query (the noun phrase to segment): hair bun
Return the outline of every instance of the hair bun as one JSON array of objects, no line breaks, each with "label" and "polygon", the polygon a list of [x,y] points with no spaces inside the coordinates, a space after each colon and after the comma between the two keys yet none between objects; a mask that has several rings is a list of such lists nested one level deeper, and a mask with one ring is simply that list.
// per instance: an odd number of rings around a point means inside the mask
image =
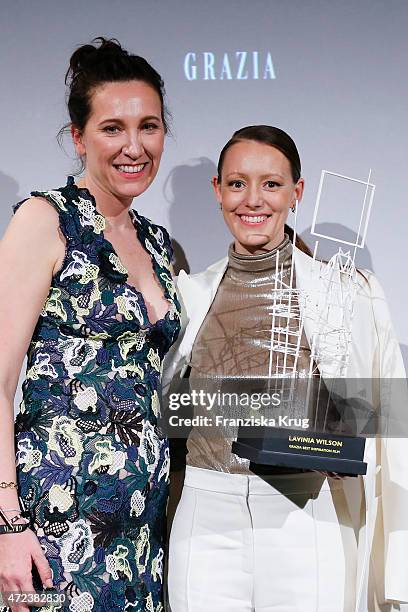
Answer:
[{"label": "hair bun", "polygon": [[128,57],[127,51],[122,48],[119,42],[115,39],[107,39],[103,37],[96,37],[91,44],[86,44],[81,46],[75,50],[70,59],[69,67],[65,79],[66,84],[75,80],[80,73],[88,72],[92,72],[95,66],[111,58]]}]

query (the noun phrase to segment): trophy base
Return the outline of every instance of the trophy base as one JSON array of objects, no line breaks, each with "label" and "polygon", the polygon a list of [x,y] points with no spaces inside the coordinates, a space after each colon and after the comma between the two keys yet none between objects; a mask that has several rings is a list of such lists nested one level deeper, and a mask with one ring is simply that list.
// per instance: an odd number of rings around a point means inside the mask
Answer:
[{"label": "trophy base", "polygon": [[363,462],[365,443],[365,438],[357,437],[315,433],[301,434],[300,430],[279,429],[267,427],[257,429],[256,437],[248,437],[248,428],[240,426],[237,441],[232,443],[232,452],[243,458],[249,459],[253,464],[308,470],[315,470],[333,472],[350,476],[365,475],[367,470],[367,463]]}]

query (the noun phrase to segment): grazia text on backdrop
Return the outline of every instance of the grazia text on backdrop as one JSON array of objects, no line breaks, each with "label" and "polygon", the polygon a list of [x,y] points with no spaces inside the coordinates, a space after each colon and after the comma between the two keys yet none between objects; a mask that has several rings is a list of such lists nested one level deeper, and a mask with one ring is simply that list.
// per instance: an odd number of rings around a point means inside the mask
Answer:
[{"label": "grazia text on backdrop", "polygon": [[219,53],[215,53],[210,51],[198,52],[191,51],[185,54],[183,67],[185,78],[189,81],[195,81],[202,80],[206,81],[219,80],[235,81],[242,80],[271,80],[276,79],[276,73],[271,51],[240,51]]}]

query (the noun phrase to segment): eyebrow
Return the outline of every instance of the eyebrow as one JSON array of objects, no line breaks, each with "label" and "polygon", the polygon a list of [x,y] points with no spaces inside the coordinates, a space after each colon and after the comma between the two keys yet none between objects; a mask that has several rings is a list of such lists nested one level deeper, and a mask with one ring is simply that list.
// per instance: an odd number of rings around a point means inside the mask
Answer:
[{"label": "eyebrow", "polygon": [[[260,177],[262,180],[266,179],[277,178],[280,180],[284,181],[286,179],[281,174],[274,172],[273,173],[269,173],[265,174]],[[232,172],[226,175],[227,180],[228,178],[237,177],[242,177],[246,178],[248,176],[246,173],[238,172]]]},{"label": "eyebrow", "polygon": [[[102,125],[106,123],[123,123],[123,119],[122,119],[118,117],[114,117],[110,118],[106,118],[99,122],[99,125]],[[141,122],[152,120],[161,121],[161,117],[154,115],[150,115],[142,117]]]}]

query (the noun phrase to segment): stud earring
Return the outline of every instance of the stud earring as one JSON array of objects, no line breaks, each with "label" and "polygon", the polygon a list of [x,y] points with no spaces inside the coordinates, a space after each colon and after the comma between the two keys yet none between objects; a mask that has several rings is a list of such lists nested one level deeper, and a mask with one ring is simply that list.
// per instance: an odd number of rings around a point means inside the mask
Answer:
[{"label": "stud earring", "polygon": [[298,201],[296,198],[295,202],[291,208],[291,210],[294,214],[295,213],[297,205],[298,205]]}]

